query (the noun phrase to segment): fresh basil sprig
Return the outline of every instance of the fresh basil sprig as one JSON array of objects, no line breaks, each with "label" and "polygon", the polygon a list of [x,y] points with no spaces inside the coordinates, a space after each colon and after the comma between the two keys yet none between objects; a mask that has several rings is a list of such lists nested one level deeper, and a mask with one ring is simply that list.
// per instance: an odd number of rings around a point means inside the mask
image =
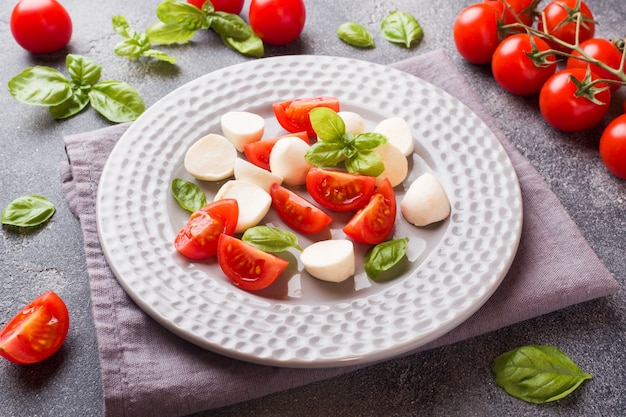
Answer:
[{"label": "fresh basil sprig", "polygon": [[245,231],[242,237],[242,241],[246,242],[264,251],[273,253],[278,252],[282,252],[292,248],[302,251],[303,249],[299,246],[297,236],[291,232],[276,228],[262,225],[250,228]]},{"label": "fresh basil sprig", "polygon": [[136,120],[145,110],[145,103],[136,89],[125,82],[113,80],[100,81],[102,67],[91,59],[78,55],[68,54],[66,58],[66,65],[70,79],[66,78],[60,71],[50,67],[40,66],[28,67],[8,81],[8,87],[10,94],[18,101],[25,104],[49,107],[50,114],[57,119],[68,118],[80,112],[89,104],[104,117],[113,122],[118,123]]},{"label": "fresh basil sprig", "polygon": [[39,225],[50,219],[56,210],[55,206],[44,196],[38,195],[27,195],[14,200],[3,210],[1,218],[2,224],[23,227],[31,227]]},{"label": "fresh basil sprig", "polygon": [[207,203],[207,198],[203,191],[195,184],[180,178],[173,178],[171,186],[171,193],[182,208],[192,213],[204,207]]},{"label": "fresh basil sprig", "polygon": [[115,32],[124,38],[115,46],[114,51],[118,56],[126,57],[130,59],[137,59],[143,56],[153,58],[173,64],[175,63],[177,59],[163,52],[153,49],[148,35],[144,32],[138,32],[131,28],[126,19],[122,16],[114,16],[112,19],[113,28]]},{"label": "fresh basil sprig", "polygon": [[354,22],[347,22],[339,25],[337,32],[339,39],[352,46],[363,48],[371,48],[375,47],[375,43],[372,34],[361,24]]},{"label": "fresh basil sprig", "polygon": [[414,16],[408,13],[396,10],[386,16],[381,23],[381,32],[384,38],[390,42],[404,44],[405,48],[410,48],[415,44],[419,43],[423,39],[424,35],[423,29]]},{"label": "fresh basil sprig", "polygon": [[381,274],[389,270],[400,262],[405,257],[407,249],[408,238],[400,238],[383,242],[370,248],[366,253],[364,259],[364,269],[366,273],[372,280],[377,281]]},{"label": "fresh basil sprig", "polygon": [[324,107],[318,107],[310,110],[310,119],[313,129],[316,133],[319,140],[311,146],[305,155],[306,160],[318,167],[333,167],[343,162],[348,172],[376,176],[380,175],[384,170],[384,165],[378,154],[372,150],[387,142],[386,137],[378,133],[368,132],[354,135],[345,132],[345,124],[342,118],[331,109]]},{"label": "fresh basil sprig", "polygon": [[585,373],[563,352],[555,347],[544,345],[527,345],[509,351],[499,356],[493,361],[492,368],[496,383],[504,389],[509,394],[524,401],[537,404],[559,400],[574,391],[584,380],[591,379],[592,375]]}]

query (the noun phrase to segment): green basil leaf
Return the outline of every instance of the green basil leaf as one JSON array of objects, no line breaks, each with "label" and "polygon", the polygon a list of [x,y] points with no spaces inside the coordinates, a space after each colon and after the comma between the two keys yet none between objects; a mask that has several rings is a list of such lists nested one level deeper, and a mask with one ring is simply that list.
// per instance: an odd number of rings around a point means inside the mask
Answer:
[{"label": "green basil leaf", "polygon": [[66,66],[69,74],[72,80],[73,81],[81,86],[92,86],[98,82],[101,76],[102,67],[93,60],[83,56],[72,54],[68,54],[66,58]]},{"label": "green basil leaf", "polygon": [[221,36],[235,39],[240,41],[248,39],[253,34],[252,30],[244,20],[239,16],[231,13],[221,12],[213,12],[211,16],[211,29],[212,29]]},{"label": "green basil leaf", "polygon": [[191,40],[195,34],[197,30],[188,30],[175,26],[166,24],[162,22],[157,22],[146,28],[146,33],[151,43],[166,45],[177,43],[185,43]]},{"label": "green basil leaf", "polygon": [[118,123],[135,120],[145,111],[145,104],[143,100],[136,89],[125,82],[113,80],[107,80],[94,85],[89,93],[90,101],[92,107],[110,121]]},{"label": "green basil leaf", "polygon": [[242,54],[259,58],[264,56],[264,45],[262,41],[256,34],[252,33],[247,39],[243,40],[237,40],[233,38],[222,36],[221,37],[223,43],[234,50]]},{"label": "green basil leaf", "polygon": [[193,183],[180,178],[176,178],[172,181],[171,188],[172,194],[182,208],[192,213],[204,207],[207,203],[206,195],[204,193],[197,185]]},{"label": "green basil leaf", "polygon": [[18,101],[22,103],[31,105],[48,106],[57,105],[68,99],[72,94],[71,82],[59,71],[50,67],[40,66],[35,66],[27,68],[9,80],[8,85],[9,93]]},{"label": "green basil leaf", "polygon": [[177,58],[171,56],[164,52],[152,49],[149,49],[143,52],[143,56],[157,59],[158,60],[170,63],[171,64],[175,64],[177,60]]},{"label": "green basil leaf", "polygon": [[21,227],[30,227],[39,225],[51,218],[55,211],[55,207],[46,197],[39,195],[30,195],[16,198],[3,210],[1,220],[3,224]]},{"label": "green basil leaf", "polygon": [[74,94],[62,103],[54,106],[49,106],[49,111],[52,117],[56,119],[63,119],[68,118],[82,111],[89,103],[90,99],[87,91],[83,88],[74,89]]},{"label": "green basil leaf", "polygon": [[584,380],[591,379],[592,375],[585,373],[563,352],[555,347],[544,345],[527,345],[509,351],[499,356],[493,361],[492,368],[496,383],[512,396],[530,403],[536,404],[558,400],[573,392]]},{"label": "green basil leaf", "polygon": [[401,238],[397,239],[386,241],[374,246],[367,251],[364,258],[364,269],[366,273],[371,279],[375,281],[379,278],[381,274],[389,270],[400,262],[405,257],[407,248],[408,238]]},{"label": "green basil leaf", "polygon": [[136,35],[136,31],[130,27],[126,19],[122,16],[113,16],[112,21],[114,32],[121,36],[125,38],[132,38]]},{"label": "green basil leaf", "polygon": [[291,232],[280,229],[267,226],[256,226],[246,230],[242,236],[242,240],[266,252],[282,252],[292,248],[302,251],[302,248],[299,246],[297,236]]},{"label": "green basil leaf", "polygon": [[345,124],[342,118],[334,111],[326,107],[316,107],[309,112],[309,116],[312,127],[320,140],[327,141],[333,141],[342,140],[342,138],[345,133]]},{"label": "green basil leaf", "polygon": [[137,59],[142,56],[143,52],[146,50],[145,45],[142,45],[139,43],[137,38],[133,38],[129,39],[125,39],[117,43],[114,49],[115,54],[119,56],[125,57],[131,59]]},{"label": "green basil leaf", "polygon": [[365,132],[354,136],[354,144],[353,146],[359,150],[367,150],[374,149],[386,143],[387,141],[386,137],[382,134],[370,132]]},{"label": "green basil leaf", "polygon": [[381,23],[381,31],[384,38],[390,42],[404,44],[405,48],[410,48],[413,44],[418,43],[422,40],[424,36],[423,29],[414,17],[408,13],[395,10],[385,17]]},{"label": "green basil leaf", "polygon": [[166,0],[159,4],[157,7],[156,13],[159,20],[167,25],[175,26],[186,30],[195,31],[200,29],[207,28],[205,13],[194,6],[184,1]]},{"label": "green basil leaf", "polygon": [[304,156],[306,160],[313,165],[320,167],[332,167],[340,163],[345,159],[344,150],[344,146],[341,142],[335,141],[318,141],[311,146]]},{"label": "green basil leaf", "polygon": [[354,154],[354,156],[345,160],[345,165],[348,172],[362,174],[376,177],[384,172],[384,164],[377,153],[369,150],[365,150]]},{"label": "green basil leaf", "polygon": [[358,23],[354,22],[347,22],[340,25],[337,32],[339,39],[352,46],[363,48],[375,47],[374,39],[370,32],[365,27]]}]

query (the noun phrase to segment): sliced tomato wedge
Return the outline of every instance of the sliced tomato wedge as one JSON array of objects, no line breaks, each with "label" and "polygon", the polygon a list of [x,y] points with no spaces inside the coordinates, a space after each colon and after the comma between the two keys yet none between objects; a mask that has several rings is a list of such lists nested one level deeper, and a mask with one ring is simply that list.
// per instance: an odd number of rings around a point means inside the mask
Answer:
[{"label": "sliced tomato wedge", "polygon": [[322,210],[307,200],[296,193],[288,189],[277,184],[273,184],[270,190],[270,194],[272,198],[272,205],[282,220],[291,228],[303,234],[313,234],[318,233],[323,230],[326,226],[332,222],[332,218]]},{"label": "sliced tomato wedge", "polygon": [[353,216],[343,229],[344,233],[350,238],[356,242],[367,244],[379,244],[386,240],[392,232],[395,223],[396,213],[396,202],[395,193],[388,179],[384,179],[379,185],[367,205]]},{"label": "sliced tomato wedge", "polygon": [[299,137],[308,144],[310,144],[308,135],[306,131],[299,131],[301,132],[292,133],[274,138],[261,140],[261,141],[252,142],[245,145],[243,150],[247,160],[257,166],[270,171],[269,160],[270,154],[273,147],[278,140],[285,137]]},{"label": "sliced tomato wedge", "polygon": [[12,318],[0,332],[0,355],[12,362],[19,364],[32,364],[45,360],[57,351],[61,346],[66,338],[69,327],[69,315],[66,305],[56,293],[49,291],[39,296],[22,309],[17,315]]},{"label": "sliced tomato wedge", "polygon": [[336,112],[340,112],[340,104],[338,98],[333,96],[319,96],[317,97],[301,98],[275,103],[272,106],[274,113],[280,125],[286,130],[291,133],[303,131],[307,132],[308,136],[313,137],[316,135],[311,125],[309,114],[312,109],[318,107],[328,107]]},{"label": "sliced tomato wedge", "polygon": [[217,260],[223,272],[233,284],[242,289],[247,290],[260,290],[266,288],[276,280],[288,266],[288,262],[285,260],[272,254],[265,252],[237,238],[224,234],[219,236],[218,245]]},{"label": "sliced tomato wedge", "polygon": [[349,173],[344,171],[325,169],[315,167],[310,169],[306,177],[306,187],[313,200],[323,207],[333,211],[342,212],[357,210],[365,206],[374,193],[376,182],[375,177]]},{"label": "sliced tomato wedge", "polygon": [[176,237],[174,243],[175,247],[180,253],[189,258],[197,260],[205,259],[215,255],[217,251],[218,239],[221,234],[226,234],[230,235],[234,234],[239,214],[238,202],[234,199],[222,199],[208,204],[203,208],[192,213],[188,221],[179,232]]}]

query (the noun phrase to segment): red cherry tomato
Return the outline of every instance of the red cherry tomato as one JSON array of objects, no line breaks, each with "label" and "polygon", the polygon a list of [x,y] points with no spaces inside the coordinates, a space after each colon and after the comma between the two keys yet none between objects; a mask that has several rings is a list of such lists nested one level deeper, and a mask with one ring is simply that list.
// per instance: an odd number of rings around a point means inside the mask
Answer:
[{"label": "red cherry tomato", "polygon": [[457,50],[463,58],[472,63],[477,64],[485,64],[489,63],[495,50],[500,42],[498,24],[498,12],[495,8],[483,3],[477,3],[469,6],[462,10],[455,20],[453,27],[453,32],[454,40]]},{"label": "red cherry tomato", "polygon": [[176,237],[174,243],[175,247],[180,253],[189,258],[199,260],[208,258],[216,254],[217,250],[218,239],[221,234],[227,234],[232,235],[235,230],[239,214],[238,202],[234,199],[222,199],[208,204],[203,208],[192,213],[188,221],[179,232]]},{"label": "red cherry tomato", "polygon": [[293,133],[302,131],[306,131],[309,136],[314,137],[315,133],[311,125],[309,114],[312,109],[318,107],[327,107],[339,113],[340,107],[339,101],[336,97],[328,96],[320,96],[318,97],[302,98],[275,103],[272,106],[273,111],[280,125],[289,132]]},{"label": "red cherry tomato", "polygon": [[517,16],[522,23],[528,26],[532,25],[535,17],[535,12],[533,9],[533,0],[507,0],[508,6],[507,8],[503,0],[484,0],[484,3],[496,8],[500,11],[499,15],[501,18],[504,12],[504,23],[507,24],[519,23],[515,16]]},{"label": "red cherry tomato", "polygon": [[[553,0],[545,6],[541,15],[545,16],[545,20],[540,16],[538,26],[539,30],[544,31],[571,45],[576,44],[577,20],[577,11],[576,7],[579,0]],[[578,42],[581,43],[593,37],[595,32],[595,25],[592,12],[584,1],[580,1],[580,9],[581,21],[579,33]],[[549,42],[552,48],[564,52],[569,52],[571,49],[553,42]]]},{"label": "red cherry tomato", "polygon": [[307,190],[313,199],[323,207],[333,211],[342,212],[357,210],[365,206],[373,194],[375,189],[376,181],[374,177],[350,173],[336,170],[323,169],[315,167],[310,169],[306,177],[306,186]]},{"label": "red cherry tomato", "polygon": [[213,5],[215,11],[220,11],[235,14],[240,14],[244,6],[245,0],[187,0],[188,3],[193,5],[200,9],[202,9],[203,4],[207,1],[210,1]]},{"label": "red cherry tomato", "polygon": [[72,21],[66,9],[56,0],[20,0],[13,9],[10,22],[11,30],[14,38],[19,45],[26,50],[33,53],[49,53],[57,51],[63,48],[69,43],[72,33]]},{"label": "red cherry tomato", "polygon": [[[616,47],[614,43],[606,39],[598,38],[592,38],[580,44],[580,48],[587,54],[614,69],[619,69],[621,64],[622,56],[622,52]],[[581,59],[575,57],[581,57],[581,53],[575,50],[571,52],[573,56],[567,59],[567,68],[586,68],[590,66],[592,71],[601,78],[619,81],[619,77],[602,68],[595,64],[591,64]],[[611,92],[615,92],[621,86],[618,84],[609,83]]]},{"label": "red cherry tomato", "polygon": [[272,198],[272,204],[282,220],[291,228],[303,234],[314,234],[319,232],[332,222],[332,218],[322,210],[294,192],[275,183],[270,190],[270,194]]},{"label": "red cherry tomato", "polygon": [[306,18],[306,10],[303,0],[251,0],[249,11],[249,20],[251,28],[262,41],[268,44],[275,45],[285,45],[295,40],[301,33],[304,27]]},{"label": "red cherry tomato", "polygon": [[64,302],[56,293],[49,291],[36,298],[21,310],[17,315],[12,318],[0,332],[0,355],[15,363],[22,364],[32,364],[45,360],[57,351],[63,343],[67,335],[69,327],[69,316],[67,308]]},{"label": "red cherry tomato", "polygon": [[249,143],[244,145],[243,151],[248,161],[259,167],[270,171],[269,160],[271,151],[276,142],[283,137],[299,137],[308,144],[310,143],[308,135],[306,131],[302,131],[270,139],[266,139],[259,141]]},{"label": "red cherry tomato", "polygon": [[616,176],[622,179],[626,179],[626,114],[619,116],[609,123],[601,136],[599,149],[601,158],[607,169]]},{"label": "red cherry tomato", "polygon": [[[545,120],[555,128],[563,131],[572,132],[586,130],[598,124],[608,111],[611,97],[610,91],[606,88],[595,95],[596,103],[583,96],[576,97],[577,87],[572,77],[580,81],[585,80],[586,70],[578,68],[560,70],[546,81],[540,92],[539,103],[541,112]],[[595,88],[601,89],[606,87],[606,83],[598,83]],[[595,74],[591,74],[592,81],[598,78]]]},{"label": "red cherry tomato", "polygon": [[526,53],[537,51],[545,51],[551,49],[545,41],[535,36],[531,37],[535,45],[534,49],[529,34],[524,33],[510,36],[503,40],[494,53],[492,59],[492,74],[500,86],[511,93],[519,95],[529,95],[538,93],[545,82],[556,70],[556,60],[554,55],[547,56],[539,67]]},{"label": "red cherry tomato", "polygon": [[393,230],[395,222],[397,207],[394,190],[387,178],[380,183],[368,204],[354,215],[343,229],[344,232],[348,237],[356,242],[373,245],[381,243],[387,239]]},{"label": "red cherry tomato", "polygon": [[276,280],[288,266],[288,262],[272,254],[263,251],[253,246],[234,237],[225,234],[221,234],[218,241],[218,250],[217,255],[218,263],[224,273],[232,283],[244,290],[260,290],[266,288]]}]

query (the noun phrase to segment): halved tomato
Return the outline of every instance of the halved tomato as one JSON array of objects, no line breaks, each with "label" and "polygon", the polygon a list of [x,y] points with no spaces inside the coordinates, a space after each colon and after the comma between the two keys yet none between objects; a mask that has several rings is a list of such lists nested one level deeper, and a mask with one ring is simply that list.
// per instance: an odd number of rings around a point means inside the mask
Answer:
[{"label": "halved tomato", "polygon": [[306,187],[309,193],[314,200],[323,207],[334,211],[345,212],[359,209],[365,206],[373,194],[376,184],[376,177],[350,173],[343,171],[313,167],[309,171],[306,177]]},{"label": "halved tomato", "polygon": [[276,280],[288,265],[287,261],[272,254],[263,251],[239,239],[225,234],[221,234],[218,241],[218,248],[217,257],[218,263],[224,273],[234,285],[245,290],[260,290],[266,288]]},{"label": "halved tomato", "polygon": [[174,241],[175,247],[180,253],[189,258],[197,260],[205,259],[216,254],[217,250],[218,239],[221,234],[226,234],[230,235],[234,234],[239,214],[238,202],[234,199],[222,199],[208,204],[203,208],[192,213],[188,221],[179,232]]},{"label": "halved tomato", "polygon": [[367,244],[379,244],[386,240],[392,232],[395,223],[396,213],[396,202],[395,193],[388,179],[384,179],[380,184],[371,198],[368,204],[354,215],[343,229],[344,233],[350,238],[356,242]]},{"label": "halved tomato", "polygon": [[312,137],[316,136],[311,124],[309,116],[311,109],[318,107],[328,107],[336,112],[340,112],[340,104],[338,98],[331,96],[317,96],[319,97],[302,98],[275,103],[272,106],[274,113],[280,125],[289,132],[293,133],[302,131],[306,131],[308,136]]},{"label": "halved tomato", "polygon": [[19,364],[33,364],[48,358],[58,350],[66,338],[69,327],[69,315],[66,305],[56,293],[49,291],[39,296],[22,309],[17,315],[12,318],[0,332],[0,355],[12,362]]},{"label": "halved tomato", "polygon": [[306,131],[299,131],[301,132],[292,133],[274,138],[268,139],[264,139],[260,141],[252,142],[245,145],[243,150],[247,160],[257,166],[270,171],[269,160],[270,154],[273,147],[278,140],[285,137],[299,137],[308,144],[310,144],[308,135]]},{"label": "halved tomato", "polygon": [[290,227],[299,232],[306,234],[314,234],[319,232],[332,222],[332,218],[322,210],[301,196],[290,190],[277,184],[273,184],[270,190],[270,194],[272,198],[272,204],[282,220]]}]

